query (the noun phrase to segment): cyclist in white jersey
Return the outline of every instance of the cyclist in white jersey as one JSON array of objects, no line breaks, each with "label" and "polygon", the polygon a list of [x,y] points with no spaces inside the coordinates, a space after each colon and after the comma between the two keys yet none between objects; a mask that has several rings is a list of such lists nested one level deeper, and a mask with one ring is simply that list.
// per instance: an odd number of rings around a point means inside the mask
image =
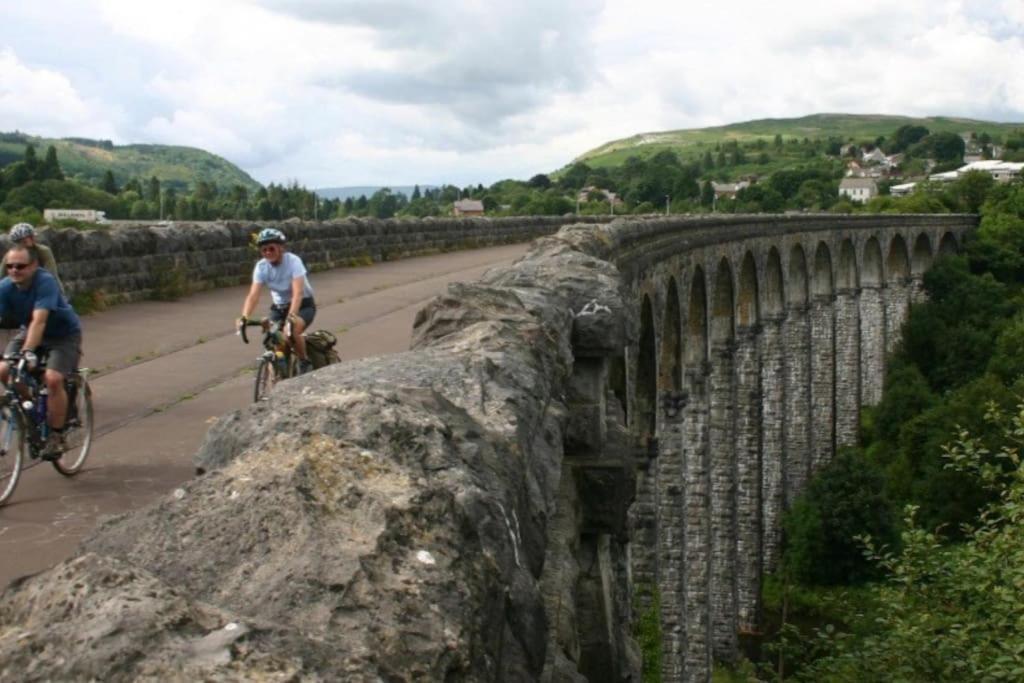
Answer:
[{"label": "cyclist in white jersey", "polygon": [[272,302],[269,318],[273,321],[287,320],[291,331],[291,341],[298,360],[299,374],[310,371],[313,367],[307,356],[305,340],[301,333],[313,322],[316,311],[312,288],[309,283],[305,266],[298,256],[285,250],[285,235],[279,229],[265,228],[258,234],[257,241],[262,258],[257,262],[253,272],[252,284],[243,304],[241,316],[235,323],[241,329],[257,306],[264,286],[271,290]]}]

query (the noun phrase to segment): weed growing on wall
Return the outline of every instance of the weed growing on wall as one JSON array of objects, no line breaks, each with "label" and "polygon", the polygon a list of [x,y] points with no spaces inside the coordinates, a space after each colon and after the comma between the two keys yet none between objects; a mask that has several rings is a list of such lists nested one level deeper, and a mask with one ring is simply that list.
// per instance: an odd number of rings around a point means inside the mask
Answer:
[{"label": "weed growing on wall", "polygon": [[111,304],[104,290],[100,289],[93,290],[84,290],[74,292],[71,297],[70,302],[72,306],[78,314],[84,315],[104,310]]},{"label": "weed growing on wall", "polygon": [[150,298],[159,301],[172,301],[182,298],[190,293],[190,287],[186,271],[183,266],[177,265],[167,266],[158,266],[153,269],[153,286],[150,293]]}]

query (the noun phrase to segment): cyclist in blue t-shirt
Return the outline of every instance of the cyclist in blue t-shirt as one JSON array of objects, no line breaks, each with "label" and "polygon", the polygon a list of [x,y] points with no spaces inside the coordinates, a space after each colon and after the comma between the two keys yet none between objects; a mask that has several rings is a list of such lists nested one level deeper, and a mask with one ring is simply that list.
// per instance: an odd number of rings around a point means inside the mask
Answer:
[{"label": "cyclist in blue t-shirt", "polygon": [[[43,378],[49,393],[47,417],[50,432],[41,457],[48,459],[59,458],[64,449],[64,430],[67,407],[67,397],[63,379],[77,368],[81,352],[82,329],[79,318],[62,293],[55,277],[39,265],[35,251],[23,245],[15,245],[6,254],[4,261],[7,277],[0,281],[0,316],[21,327],[19,333],[10,341],[4,353],[4,359],[19,356],[24,358],[29,369],[34,369],[38,364],[37,352],[43,347],[48,353],[47,366]],[[7,383],[11,366],[6,359],[0,362],[0,381]]]},{"label": "cyclist in blue t-shirt", "polygon": [[257,243],[262,257],[254,268],[251,288],[243,304],[241,316],[235,323],[240,330],[257,305],[264,285],[271,290],[272,302],[269,318],[273,321],[287,320],[291,331],[291,341],[299,362],[298,367],[300,375],[313,369],[307,356],[305,340],[301,333],[313,322],[316,311],[312,288],[309,283],[306,269],[300,257],[285,250],[285,236],[279,229],[267,228],[260,231],[257,237]]}]

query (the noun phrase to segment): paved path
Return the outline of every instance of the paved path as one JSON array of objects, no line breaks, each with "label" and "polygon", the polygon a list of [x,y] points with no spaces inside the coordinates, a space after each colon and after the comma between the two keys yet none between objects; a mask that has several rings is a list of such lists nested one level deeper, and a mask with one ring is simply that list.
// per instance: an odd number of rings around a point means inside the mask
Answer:
[{"label": "paved path", "polygon": [[[85,353],[82,364],[98,371],[93,380],[97,435],[83,473],[66,480],[45,464],[25,470],[10,503],[0,508],[0,588],[16,576],[39,571],[67,557],[103,515],[118,513],[147,504],[193,476],[192,457],[209,425],[218,415],[251,402],[252,366],[261,349],[257,340],[246,347],[232,330],[247,288],[237,287],[201,293],[177,302],[146,302],[125,305],[83,318]],[[319,307],[314,327],[336,331],[343,360],[407,350],[413,315],[429,298],[443,291],[450,282],[475,280],[490,267],[507,265],[527,250],[523,244],[381,263],[374,266],[317,273],[311,276]],[[269,294],[264,294],[261,309],[269,305]]]}]

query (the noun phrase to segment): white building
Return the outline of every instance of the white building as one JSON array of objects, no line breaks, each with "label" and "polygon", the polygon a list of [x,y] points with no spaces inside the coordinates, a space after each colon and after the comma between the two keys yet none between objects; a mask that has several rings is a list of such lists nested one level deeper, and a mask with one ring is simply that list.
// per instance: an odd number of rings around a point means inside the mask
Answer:
[{"label": "white building", "polygon": [[892,185],[890,188],[890,192],[892,196],[905,196],[912,193],[917,183],[915,182],[909,182],[907,183]]},{"label": "white building", "polygon": [[104,211],[85,209],[44,209],[43,220],[48,223],[59,220],[76,220],[80,221],[102,223],[106,220]]},{"label": "white building", "polygon": [[964,174],[970,171],[980,171],[989,173],[997,182],[1007,182],[1019,176],[1024,168],[1024,162],[1007,162],[999,160],[983,160],[969,163],[953,171],[929,175],[930,180],[942,182],[954,181]]},{"label": "white building", "polygon": [[840,182],[839,189],[839,195],[849,197],[852,201],[865,202],[878,194],[877,182],[870,178],[863,178],[849,177],[844,179]]}]

